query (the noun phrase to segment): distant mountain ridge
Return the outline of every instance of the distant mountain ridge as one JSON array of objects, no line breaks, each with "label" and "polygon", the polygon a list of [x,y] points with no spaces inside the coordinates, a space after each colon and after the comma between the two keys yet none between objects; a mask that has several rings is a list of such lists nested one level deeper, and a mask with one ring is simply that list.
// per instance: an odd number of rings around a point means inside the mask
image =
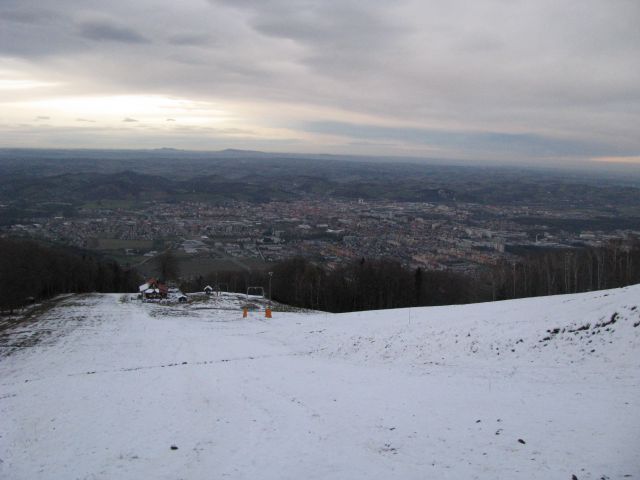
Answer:
[{"label": "distant mountain ridge", "polygon": [[[78,207],[103,200],[128,201],[196,201],[220,203],[229,201],[262,202],[328,198],[348,200],[445,203],[464,202],[501,207],[510,206],[572,210],[592,208],[605,215],[608,227],[640,228],[640,190],[631,179],[627,182],[586,175],[565,176],[549,171],[514,168],[482,167],[372,161],[360,156],[357,161],[345,161],[346,157],[279,154],[229,149],[217,152],[196,152],[164,148],[155,150],[58,150],[0,149],[0,214],[0,225],[9,225],[31,219],[59,215],[62,209],[71,216]],[[535,215],[524,222],[537,222]]]},{"label": "distant mountain ridge", "polygon": [[150,200],[181,200],[196,199],[208,201],[237,200],[261,202],[323,196],[347,199],[390,200],[405,202],[448,202],[457,201],[497,205],[543,205],[553,198],[556,205],[607,205],[640,208],[640,188],[603,183],[599,185],[566,181],[558,178],[461,167],[409,166],[400,170],[396,166],[367,164],[302,162],[291,159],[256,160],[239,157],[235,159],[208,160],[184,165],[171,160],[150,159],[126,162],[92,171],[85,165],[64,162],[64,168],[25,163],[10,167],[0,164],[7,171],[0,175],[0,200],[7,202],[67,202],[74,203],[99,200],[145,199]]}]

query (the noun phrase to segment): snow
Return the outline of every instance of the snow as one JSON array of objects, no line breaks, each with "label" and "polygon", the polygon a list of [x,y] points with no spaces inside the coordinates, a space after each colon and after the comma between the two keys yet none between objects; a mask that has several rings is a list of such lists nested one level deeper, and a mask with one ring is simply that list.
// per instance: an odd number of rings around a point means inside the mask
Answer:
[{"label": "snow", "polygon": [[[241,295],[193,296],[187,305],[143,303],[121,295],[79,295],[63,298],[37,321],[18,325],[3,340],[5,355],[0,358],[0,478],[21,479],[201,479],[222,478],[245,479],[550,479],[640,478],[640,285],[608,291],[462,306],[390,310],[336,315],[316,312],[280,312],[277,304],[272,319],[264,319],[265,299]],[[256,307],[244,320],[240,307],[249,303]]]}]

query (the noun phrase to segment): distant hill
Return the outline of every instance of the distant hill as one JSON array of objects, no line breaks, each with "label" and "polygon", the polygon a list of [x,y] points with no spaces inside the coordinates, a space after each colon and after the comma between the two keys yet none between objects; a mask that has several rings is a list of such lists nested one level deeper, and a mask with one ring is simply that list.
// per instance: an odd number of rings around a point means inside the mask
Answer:
[{"label": "distant hill", "polygon": [[103,200],[146,200],[222,202],[232,200],[253,202],[284,201],[305,198],[330,198],[442,203],[465,202],[496,206],[539,206],[565,209],[595,207],[601,212],[610,211],[626,222],[621,227],[635,228],[640,213],[640,190],[632,181],[582,174],[518,168],[465,166],[411,163],[362,157],[280,154],[238,150],[225,150],[218,152],[198,152],[169,149],[147,150],[56,150],[0,149],[0,204],[0,224],[9,224],[24,218],[34,218],[59,212],[63,203],[69,211],[85,203]]}]

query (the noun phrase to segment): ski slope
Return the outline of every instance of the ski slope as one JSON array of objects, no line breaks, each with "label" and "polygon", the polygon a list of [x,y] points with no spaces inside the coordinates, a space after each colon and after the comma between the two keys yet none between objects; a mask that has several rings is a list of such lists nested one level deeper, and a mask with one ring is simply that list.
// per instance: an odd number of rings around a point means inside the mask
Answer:
[{"label": "ski slope", "polygon": [[64,298],[34,321],[19,325],[2,339],[4,355],[0,358],[0,478],[15,479],[469,479],[604,479],[640,478],[640,286],[607,291],[461,306],[407,309],[341,314],[276,312],[270,321],[254,310],[243,320],[240,308],[244,298],[231,294],[185,305],[146,304],[116,295],[78,295]]}]

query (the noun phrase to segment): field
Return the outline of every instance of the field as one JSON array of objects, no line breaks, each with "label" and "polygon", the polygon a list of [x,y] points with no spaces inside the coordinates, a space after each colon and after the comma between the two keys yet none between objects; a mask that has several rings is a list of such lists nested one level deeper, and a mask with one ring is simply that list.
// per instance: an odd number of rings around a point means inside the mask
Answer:
[{"label": "field", "polygon": [[[265,263],[260,260],[251,258],[239,258],[223,257],[217,256],[213,257],[206,253],[200,253],[195,255],[187,254],[180,252],[174,252],[179,263],[180,273],[183,278],[189,278],[201,275],[206,275],[218,271],[246,271],[264,268]],[[145,263],[141,264],[136,267],[139,272],[144,276],[153,276],[158,275],[157,265],[153,259],[146,259]],[[126,260],[126,256],[122,260]]]},{"label": "field", "polygon": [[86,209],[92,210],[113,209],[119,209],[130,210],[135,208],[139,205],[139,201],[135,200],[119,199],[106,199],[98,201],[84,203],[81,208]]},{"label": "field", "polygon": [[147,251],[152,250],[154,241],[148,240],[129,240],[113,239],[101,238],[97,240],[96,249],[105,251],[109,251],[131,249],[141,250],[143,254]]}]

